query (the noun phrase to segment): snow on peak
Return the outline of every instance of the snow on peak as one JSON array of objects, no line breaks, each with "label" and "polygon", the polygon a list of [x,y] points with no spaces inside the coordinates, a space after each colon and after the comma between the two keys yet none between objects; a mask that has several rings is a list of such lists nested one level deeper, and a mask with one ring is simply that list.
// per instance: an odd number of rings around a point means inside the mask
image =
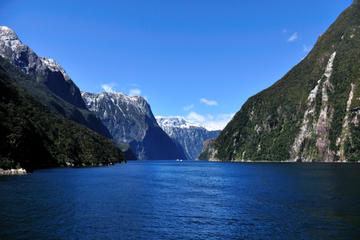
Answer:
[{"label": "snow on peak", "polygon": [[15,32],[10,28],[6,26],[0,26],[0,39],[3,41],[8,41],[19,40],[19,39]]},{"label": "snow on peak", "polygon": [[[5,58],[6,58],[6,54],[4,54],[5,48],[11,48],[11,51],[17,51],[15,50],[23,45],[14,31],[8,27],[4,26],[0,26],[0,45],[2,49],[1,51],[0,49],[0,55]],[[3,43],[3,47],[2,45]]]},{"label": "snow on peak", "polygon": [[41,62],[51,70],[51,71],[60,72],[62,73],[65,79],[65,80],[69,81],[70,79],[66,72],[55,60],[50,58],[40,57]]},{"label": "snow on peak", "polygon": [[112,101],[116,100],[119,102],[128,103],[133,104],[137,102],[140,103],[147,103],[145,99],[143,97],[139,96],[129,96],[123,93],[119,92],[105,92],[97,93],[81,92],[83,98],[96,99],[111,99]]},{"label": "snow on peak", "polygon": [[157,116],[155,117],[159,125],[163,128],[189,128],[193,127],[200,128],[204,128],[204,127],[198,124],[192,123],[188,121],[184,118],[179,116],[165,117],[159,116]]},{"label": "snow on peak", "polygon": [[109,92],[95,93],[81,92],[82,97],[90,110],[93,111],[99,111],[102,105],[108,105],[109,110],[112,106],[116,106],[116,108],[132,109],[136,112],[151,116],[151,113],[150,107],[145,99],[139,96],[129,96],[123,93],[119,92]]},{"label": "snow on peak", "polygon": [[99,94],[107,95],[111,97],[118,98],[120,98],[126,101],[131,102],[146,101],[140,96],[130,96],[125,94],[121,92],[104,92]]},{"label": "snow on peak", "polygon": [[[64,69],[54,60],[49,58],[41,57],[37,56],[37,54],[33,52],[30,48],[22,43],[19,39],[15,32],[10,28],[6,26],[0,26],[0,55],[16,65],[17,62],[21,62],[23,63],[21,67],[26,72],[31,68],[35,68],[40,71],[46,69],[46,68],[54,72],[61,72],[64,77],[66,81],[70,81],[70,77],[69,77]],[[22,60],[27,57],[26,61]]]}]

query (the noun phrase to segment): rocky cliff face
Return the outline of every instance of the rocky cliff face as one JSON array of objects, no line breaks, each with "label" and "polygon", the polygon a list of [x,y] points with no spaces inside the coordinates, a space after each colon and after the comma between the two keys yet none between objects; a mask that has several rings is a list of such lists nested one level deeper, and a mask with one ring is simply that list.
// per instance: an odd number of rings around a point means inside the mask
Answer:
[{"label": "rocky cliff face", "polygon": [[213,161],[217,161],[215,157],[216,153],[215,151],[214,145],[216,141],[216,139],[208,139],[203,143],[203,147],[200,156],[197,158],[200,160],[206,160]]},{"label": "rocky cliff face", "polygon": [[315,46],[306,58],[274,85],[249,99],[215,141],[213,150],[208,154],[209,158],[216,160],[235,161],[258,160],[279,161],[323,162],[348,161],[358,161],[360,157],[360,130],[359,126],[360,104],[360,8],[359,1],[355,1],[348,9],[343,12],[332,26],[323,34],[319,38]]},{"label": "rocky cliff face", "polygon": [[199,125],[188,122],[184,118],[180,117],[155,117],[159,125],[174,141],[178,142],[183,149],[188,159],[197,159],[199,156],[203,147],[204,141],[212,138],[216,138],[220,133],[220,131],[210,131],[203,127]]},{"label": "rocky cliff face", "polygon": [[86,105],[82,99],[79,89],[70,78],[65,71],[55,60],[48,58],[40,57],[26,45],[23,44],[13,30],[5,26],[0,26],[0,56],[2,57],[20,69],[25,73],[29,75],[29,81],[20,81],[24,78],[14,80],[40,101],[47,106],[53,111],[79,123],[84,125],[106,137],[112,138],[108,131],[97,117],[86,109]]},{"label": "rocky cliff face", "polygon": [[117,143],[128,143],[138,159],[148,159],[161,160],[165,159],[169,160],[174,159],[184,159],[185,155],[182,150],[176,144],[158,125],[149,105],[143,97],[131,97],[121,93],[102,93],[98,94],[82,92],[82,96],[89,109],[98,115],[104,124],[108,128],[114,139]]}]

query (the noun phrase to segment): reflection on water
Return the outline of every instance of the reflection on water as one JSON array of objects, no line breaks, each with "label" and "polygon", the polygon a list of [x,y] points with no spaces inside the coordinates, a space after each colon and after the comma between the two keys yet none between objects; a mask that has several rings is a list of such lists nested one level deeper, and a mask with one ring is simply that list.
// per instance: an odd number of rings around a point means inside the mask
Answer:
[{"label": "reflection on water", "polygon": [[42,170],[26,176],[5,176],[0,178],[0,239],[164,239],[360,239],[360,165],[352,164],[289,164],[267,163],[216,163],[189,161],[180,162],[172,161],[136,161],[110,167],[83,169],[58,169]]}]

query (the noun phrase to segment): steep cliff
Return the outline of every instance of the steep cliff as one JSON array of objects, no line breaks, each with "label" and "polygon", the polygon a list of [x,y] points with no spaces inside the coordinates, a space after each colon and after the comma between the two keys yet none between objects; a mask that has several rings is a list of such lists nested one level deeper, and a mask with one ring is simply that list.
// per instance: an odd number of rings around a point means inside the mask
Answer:
[{"label": "steep cliff", "polygon": [[323,162],[346,161],[358,161],[360,157],[360,130],[359,126],[360,104],[360,2],[355,1],[349,8],[345,10],[326,32],[320,36],[316,44],[307,57],[303,60],[281,79],[272,86],[249,99],[222,132],[215,142],[211,153],[206,154],[210,159],[228,161],[258,161],[262,160],[273,161],[299,161],[306,162],[319,161]]},{"label": "steep cliff", "polygon": [[160,160],[185,159],[186,157],[183,151],[158,125],[149,105],[144,98],[136,96],[128,96],[122,93],[101,93],[97,94],[93,93],[82,92],[82,96],[87,105],[90,110],[97,114],[103,123],[109,130],[112,135],[115,142],[120,143],[128,143],[138,159],[155,160]]}]

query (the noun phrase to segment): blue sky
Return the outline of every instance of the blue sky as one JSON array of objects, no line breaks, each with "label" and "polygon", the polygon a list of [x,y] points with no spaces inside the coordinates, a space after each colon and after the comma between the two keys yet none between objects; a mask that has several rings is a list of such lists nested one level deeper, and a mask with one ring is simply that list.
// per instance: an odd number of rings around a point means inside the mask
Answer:
[{"label": "blue sky", "polygon": [[140,0],[98,1],[66,0],[56,1],[34,0],[30,1],[16,0],[0,1],[0,25],[6,25],[15,30],[22,42],[30,46],[38,55],[52,58],[61,64],[76,84],[84,91],[101,92],[104,88],[145,97],[149,102],[155,115],[168,116],[183,116],[193,121],[204,124],[211,128],[222,127],[248,98],[277,81],[306,55],[318,38],[347,6],[351,4],[352,0],[310,0],[276,0],[272,1],[228,0]]}]

